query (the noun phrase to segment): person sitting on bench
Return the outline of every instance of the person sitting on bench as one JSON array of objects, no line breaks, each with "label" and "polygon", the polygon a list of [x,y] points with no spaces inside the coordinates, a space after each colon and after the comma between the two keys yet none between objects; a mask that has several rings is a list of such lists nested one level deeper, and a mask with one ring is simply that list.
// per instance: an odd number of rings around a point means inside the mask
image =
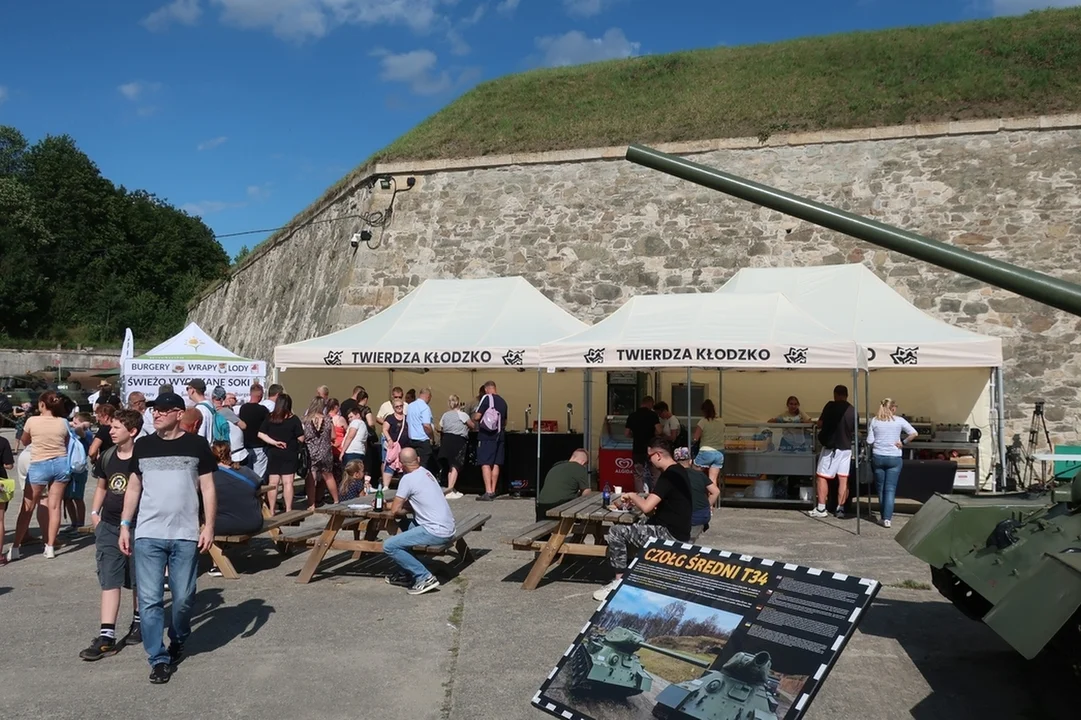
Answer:
[{"label": "person sitting on bench", "polygon": [[436,546],[449,545],[453,540],[455,532],[455,521],[447,500],[437,479],[425,468],[421,467],[417,451],[413,448],[402,448],[399,459],[404,471],[390,509],[395,516],[404,516],[410,509],[414,514],[413,520],[402,519],[400,532],[383,542],[384,551],[404,572],[408,577],[388,577],[387,582],[400,585],[403,580],[411,582],[408,593],[412,595],[423,594],[439,587],[439,581],[408,549],[417,546]]},{"label": "person sitting on bench", "polygon": [[[232,460],[231,443],[226,440],[212,443],[211,449],[218,462],[218,468],[214,471],[213,476],[217,499],[217,509],[214,525],[215,533],[220,536],[236,535],[240,536],[256,534],[262,529],[263,523],[260,492],[261,480],[253,471]],[[221,577],[222,573],[216,566],[212,566],[208,574],[213,577]]]},{"label": "person sitting on bench", "polygon": [[584,449],[578,449],[573,452],[569,460],[556,463],[547,473],[537,499],[536,518],[538,522],[546,518],[547,511],[581,496],[590,494],[590,480],[586,468],[589,457]]}]

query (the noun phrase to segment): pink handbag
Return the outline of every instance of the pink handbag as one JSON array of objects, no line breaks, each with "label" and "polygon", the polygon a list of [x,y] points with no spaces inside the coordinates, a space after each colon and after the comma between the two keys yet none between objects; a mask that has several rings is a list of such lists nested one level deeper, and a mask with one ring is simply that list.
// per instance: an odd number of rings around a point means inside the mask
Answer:
[{"label": "pink handbag", "polygon": [[388,441],[386,457],[386,462],[387,466],[399,472],[402,468],[399,458],[401,450],[400,440],[406,426],[406,422],[403,418],[398,436],[395,440]]}]

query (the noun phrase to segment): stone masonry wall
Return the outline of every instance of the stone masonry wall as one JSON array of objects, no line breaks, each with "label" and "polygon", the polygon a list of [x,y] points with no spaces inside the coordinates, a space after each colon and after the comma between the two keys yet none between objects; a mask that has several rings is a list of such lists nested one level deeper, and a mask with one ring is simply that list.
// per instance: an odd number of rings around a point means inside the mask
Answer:
[{"label": "stone masonry wall", "polygon": [[[190,317],[225,344],[245,356],[271,359],[274,345],[304,339],[349,326],[388,306],[428,278],[522,275],[567,310],[591,322],[605,317],[634,294],[650,292],[713,292],[741,267],[863,262],[919,308],[956,326],[1003,337],[1008,417],[1011,433],[1027,431],[1033,400],[1046,398],[1048,423],[1057,439],[1081,439],[1081,320],[983,284],[618,159],[624,148],[602,150],[379,167],[374,172],[417,175],[416,187],[397,196],[393,219],[377,249],[352,251],[347,238],[360,227],[348,220],[312,225],[274,242],[194,306]],[[695,153],[695,161],[1074,282],[1081,282],[1081,116],[853,131],[788,138],[730,140],[661,149]],[[370,193],[359,186],[320,211],[320,219],[385,207],[390,194],[377,188]]]}]

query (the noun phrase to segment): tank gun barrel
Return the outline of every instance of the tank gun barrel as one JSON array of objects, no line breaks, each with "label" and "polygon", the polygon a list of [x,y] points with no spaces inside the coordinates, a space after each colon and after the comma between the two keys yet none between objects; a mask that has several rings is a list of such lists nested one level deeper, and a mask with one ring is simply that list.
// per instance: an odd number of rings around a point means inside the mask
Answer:
[{"label": "tank gun barrel", "polygon": [[639,644],[641,647],[666,656],[691,664],[704,669],[708,669],[712,663],[711,661],[706,661],[675,651],[648,643],[643,642]]},{"label": "tank gun barrel", "polygon": [[1081,286],[988,257],[764,185],[648,147],[636,144],[628,147],[626,160],[783,213],[981,281],[1081,317]]}]

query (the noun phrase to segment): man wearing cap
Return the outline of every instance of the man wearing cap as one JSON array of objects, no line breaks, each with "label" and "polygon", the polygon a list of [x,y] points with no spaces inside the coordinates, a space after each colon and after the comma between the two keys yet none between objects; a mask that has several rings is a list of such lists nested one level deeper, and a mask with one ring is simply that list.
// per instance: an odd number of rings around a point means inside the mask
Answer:
[{"label": "man wearing cap", "polygon": [[203,418],[198,433],[205,438],[208,444],[213,443],[213,407],[206,397],[206,384],[202,379],[194,378],[186,386],[188,397]]},{"label": "man wearing cap", "polygon": [[108,395],[111,388],[110,384],[106,380],[101,380],[96,391],[87,397],[87,402],[91,407],[91,412],[96,405],[98,400],[103,394]]},{"label": "man wearing cap", "polygon": [[[130,475],[121,516],[119,546],[124,554],[131,555],[134,550],[143,645],[151,665],[150,681],[156,685],[168,682],[183,652],[184,643],[191,632],[190,623],[195,592],[199,552],[206,552],[213,543],[217,501],[213,476],[218,464],[207,442],[199,435],[183,432],[179,426],[180,416],[185,407],[184,399],[174,393],[164,393],[155,398],[153,410],[155,434],[140,439],[135,445],[129,465]],[[163,644],[165,621],[163,592],[167,569],[172,599],[172,617],[168,628],[169,648]],[[200,493],[206,522],[200,530]],[[131,526],[137,510],[139,520],[132,537]]]}]

